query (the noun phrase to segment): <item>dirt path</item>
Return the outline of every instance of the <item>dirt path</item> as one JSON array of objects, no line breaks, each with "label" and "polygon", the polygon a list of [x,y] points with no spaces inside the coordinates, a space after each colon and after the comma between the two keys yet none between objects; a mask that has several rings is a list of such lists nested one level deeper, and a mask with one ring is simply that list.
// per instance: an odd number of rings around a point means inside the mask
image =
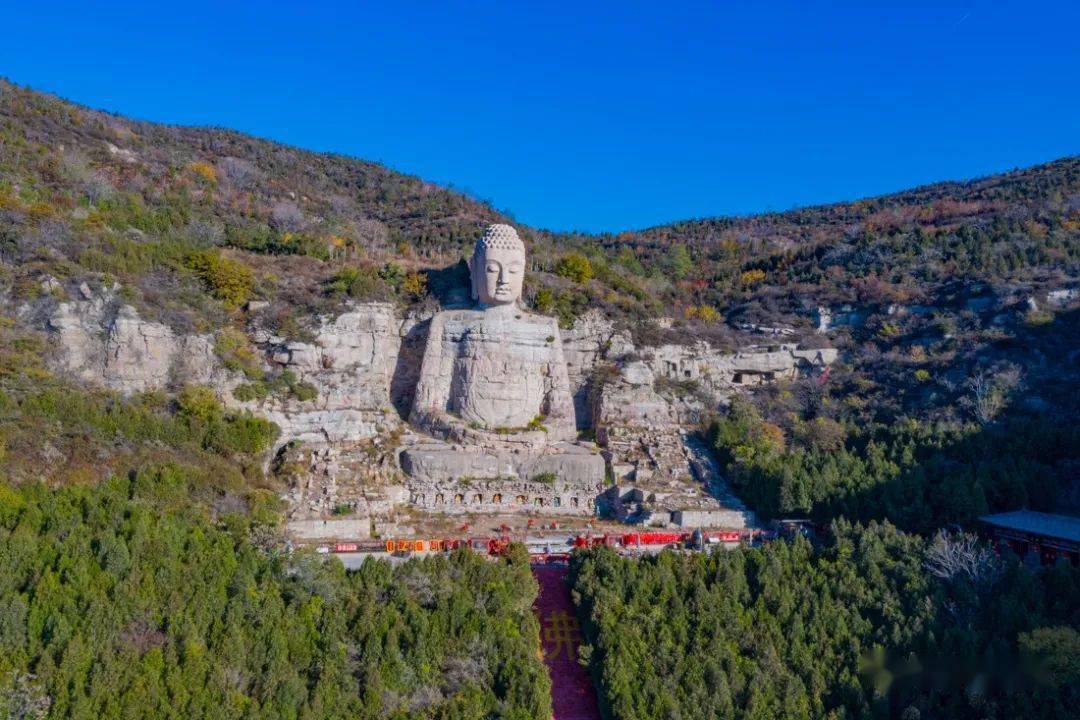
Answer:
[{"label": "dirt path", "polygon": [[544,657],[552,683],[553,720],[602,720],[595,691],[588,672],[577,661],[581,635],[566,579],[567,568],[555,566],[537,566],[532,569],[541,588],[534,607],[541,625],[541,638]]}]

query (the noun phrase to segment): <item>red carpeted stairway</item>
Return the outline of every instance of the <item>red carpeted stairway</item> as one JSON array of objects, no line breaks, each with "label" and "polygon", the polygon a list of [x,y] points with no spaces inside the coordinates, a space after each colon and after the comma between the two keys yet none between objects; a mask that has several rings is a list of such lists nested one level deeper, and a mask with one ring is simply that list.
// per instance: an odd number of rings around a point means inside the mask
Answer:
[{"label": "red carpeted stairway", "polygon": [[553,720],[602,720],[594,688],[587,670],[578,663],[578,647],[581,641],[580,630],[566,580],[567,568],[558,566],[534,566],[533,573],[541,587],[534,608],[541,625],[541,643],[552,684]]}]

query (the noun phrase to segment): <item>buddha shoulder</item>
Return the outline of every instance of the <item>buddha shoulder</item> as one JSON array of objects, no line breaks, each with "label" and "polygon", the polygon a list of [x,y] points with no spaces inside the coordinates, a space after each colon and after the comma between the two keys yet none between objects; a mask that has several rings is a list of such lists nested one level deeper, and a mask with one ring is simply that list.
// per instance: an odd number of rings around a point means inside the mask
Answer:
[{"label": "buddha shoulder", "polygon": [[448,310],[439,313],[432,319],[432,327],[451,337],[460,337],[467,334],[482,334],[496,337],[501,336],[511,337],[532,336],[550,337],[552,342],[559,339],[558,321],[553,317],[538,315],[519,310],[512,313],[494,313],[482,310]]}]

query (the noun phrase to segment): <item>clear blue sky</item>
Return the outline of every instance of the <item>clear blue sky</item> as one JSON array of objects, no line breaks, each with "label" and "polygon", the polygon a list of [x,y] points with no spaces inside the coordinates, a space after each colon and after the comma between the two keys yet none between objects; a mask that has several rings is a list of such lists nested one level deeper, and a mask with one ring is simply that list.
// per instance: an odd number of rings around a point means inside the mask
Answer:
[{"label": "clear blue sky", "polygon": [[308,148],[355,155],[469,191],[529,224],[557,229],[617,230],[691,217],[744,213],[869,196],[937,180],[972,177],[1080,153],[1080,2],[967,2],[872,6],[801,3],[568,2],[202,3],[5,2],[3,6],[0,75],[85,104],[154,121],[220,125]]}]

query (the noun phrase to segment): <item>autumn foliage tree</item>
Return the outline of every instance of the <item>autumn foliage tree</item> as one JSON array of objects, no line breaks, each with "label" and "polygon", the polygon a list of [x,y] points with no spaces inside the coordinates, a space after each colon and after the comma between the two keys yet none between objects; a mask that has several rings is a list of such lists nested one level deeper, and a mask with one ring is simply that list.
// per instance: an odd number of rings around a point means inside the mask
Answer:
[{"label": "autumn foliage tree", "polygon": [[593,268],[589,258],[580,253],[571,253],[561,257],[555,267],[555,273],[560,276],[570,279],[577,283],[582,284],[587,283],[593,276]]}]

